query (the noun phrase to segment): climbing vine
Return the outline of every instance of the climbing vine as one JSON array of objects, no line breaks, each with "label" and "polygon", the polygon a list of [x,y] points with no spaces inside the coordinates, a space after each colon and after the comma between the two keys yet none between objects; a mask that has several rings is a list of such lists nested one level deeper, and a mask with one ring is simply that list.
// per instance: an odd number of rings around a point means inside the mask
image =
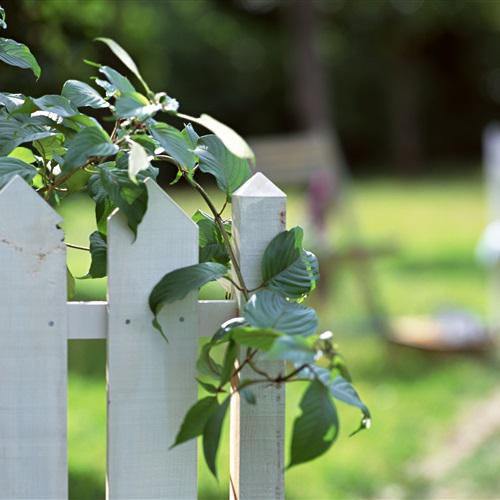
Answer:
[{"label": "climbing vine", "polygon": [[[160,311],[165,304],[174,302],[211,281],[226,281],[244,300],[241,315],[223,324],[202,348],[197,364],[200,385],[208,395],[195,403],[186,414],[173,446],[202,435],[204,454],[208,467],[216,475],[216,458],[223,421],[232,396],[237,393],[249,404],[260,404],[252,389],[258,385],[278,385],[301,381],[307,385],[300,403],[300,415],[294,420],[289,467],[309,461],[326,452],[337,438],[339,427],[336,400],[358,407],[363,415],[358,431],[370,425],[370,413],[351,384],[349,374],[329,331],[319,332],[317,312],[303,302],[320,280],[317,256],[303,248],[303,232],[299,226],[279,234],[266,246],[261,265],[262,283],[256,289],[250,290],[244,281],[231,239],[231,221],[224,217],[224,210],[231,201],[232,194],[250,177],[254,156],[246,142],[233,130],[208,115],[193,117],[180,112],[178,100],[163,92],[153,92],[126,51],[111,39],[97,38],[98,42],[105,44],[136,80],[138,87],[114,68],[91,61],[84,61],[95,68],[94,86],[75,80],[65,81],[60,94],[32,97],[14,93],[0,93],[0,188],[16,175],[20,176],[53,206],[72,193],[79,191],[87,193],[95,203],[96,231],[89,235],[90,268],[85,278],[106,277],[107,241],[107,218],[116,207],[126,216],[130,230],[135,235],[147,209],[148,197],[144,181],[157,176],[160,168],[171,168],[177,173],[172,185],[183,179],[202,197],[209,212],[199,210],[192,216],[199,228],[199,264],[175,270],[162,278],[152,291],[149,300],[154,328],[168,341],[168,332],[162,329]],[[31,70],[38,80],[42,70],[27,46],[7,38],[0,38],[0,60],[10,65]],[[224,206],[218,207],[195,178],[198,171],[212,175],[225,197]],[[283,370],[277,374],[264,370],[262,360],[282,361]],[[0,29],[7,28],[4,11],[0,6]],[[68,274],[69,290],[73,289],[74,277]],[[183,122],[181,129],[171,123]]]}]

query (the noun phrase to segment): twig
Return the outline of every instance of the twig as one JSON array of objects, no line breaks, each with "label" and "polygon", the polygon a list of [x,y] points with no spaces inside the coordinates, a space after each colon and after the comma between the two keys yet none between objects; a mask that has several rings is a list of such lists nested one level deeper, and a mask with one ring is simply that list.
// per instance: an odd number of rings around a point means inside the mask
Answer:
[{"label": "twig", "polygon": [[203,187],[188,175],[186,171],[183,171],[183,175],[189,184],[197,190],[207,204],[214,217],[215,222],[218,226],[222,235],[226,247],[228,251],[237,277],[241,288],[241,292],[246,300],[249,300],[249,295],[243,279],[242,273],[231,243],[224,227],[224,223],[216,208]]},{"label": "twig", "polygon": [[85,251],[90,251],[90,248],[74,244],[66,242],[66,246],[70,248]]}]

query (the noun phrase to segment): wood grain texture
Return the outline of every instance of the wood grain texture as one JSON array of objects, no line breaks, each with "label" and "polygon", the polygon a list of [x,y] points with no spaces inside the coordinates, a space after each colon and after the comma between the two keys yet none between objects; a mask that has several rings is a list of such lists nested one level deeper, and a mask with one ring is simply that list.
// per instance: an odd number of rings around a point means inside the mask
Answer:
[{"label": "wood grain texture", "polygon": [[[284,387],[271,387],[255,386],[257,405],[250,405],[236,396],[231,403],[230,458],[231,487],[230,492],[231,498],[240,500],[261,499],[284,499],[284,426],[285,394]],[[258,172],[233,194],[233,231],[236,248],[246,286],[251,289],[261,285],[261,260],[265,249],[274,236],[286,228],[286,195],[262,174]],[[260,366],[266,370],[277,374],[284,367],[282,362],[260,362]],[[241,376],[245,379],[245,373],[249,373],[244,369]]]},{"label": "wood grain texture", "polygon": [[195,366],[198,342],[197,291],[190,293],[185,299],[164,307],[160,315],[160,321],[169,340],[168,345],[151,325],[152,315],[148,306],[148,297],[154,285],[167,273],[177,268],[198,262],[198,230],[196,224],[152,181],[147,181],[149,199],[148,210],[138,230],[136,242],[122,214],[114,212],[109,221],[108,235],[109,309],[108,338],[108,451],[107,496],[111,499],[174,499],[197,498],[197,453],[195,440],[169,450],[186,411],[197,399]]},{"label": "wood grain texture", "polygon": [[63,499],[67,497],[66,400],[67,396],[66,309],[66,254],[62,231],[56,227],[62,219],[17,175],[0,192],[0,314],[2,325],[0,332],[0,499]]},{"label": "wood grain texture", "polygon": [[[95,339],[107,339],[107,314],[108,306],[107,302],[101,301],[94,301],[92,302],[68,302],[68,339],[90,340]],[[236,302],[232,300],[198,300],[198,333],[200,337],[212,336],[222,323],[238,315]]]}]

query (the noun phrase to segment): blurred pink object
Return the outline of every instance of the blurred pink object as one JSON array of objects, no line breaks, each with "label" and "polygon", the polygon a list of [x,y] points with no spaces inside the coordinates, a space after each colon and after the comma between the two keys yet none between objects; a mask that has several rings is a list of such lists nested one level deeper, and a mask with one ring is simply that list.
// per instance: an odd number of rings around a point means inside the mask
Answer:
[{"label": "blurred pink object", "polygon": [[323,168],[313,171],[310,177],[308,190],[309,208],[309,216],[311,224],[318,240],[324,240],[326,236],[326,229],[328,212],[335,198],[336,184],[335,174],[332,169]]}]

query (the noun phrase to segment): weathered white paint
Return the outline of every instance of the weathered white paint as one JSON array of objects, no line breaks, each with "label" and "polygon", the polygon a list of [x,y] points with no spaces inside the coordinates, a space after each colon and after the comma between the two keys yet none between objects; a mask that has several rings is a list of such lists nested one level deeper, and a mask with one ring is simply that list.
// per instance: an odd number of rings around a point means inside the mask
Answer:
[{"label": "weathered white paint", "polygon": [[[107,495],[110,499],[181,499],[197,497],[197,455],[195,441],[169,451],[186,411],[197,399],[195,363],[199,336],[211,336],[223,322],[237,315],[237,301],[197,301],[197,291],[163,309],[160,318],[169,340],[168,345],[152,327],[148,299],[151,289],[163,275],[177,268],[196,263],[198,259],[197,226],[153,181],[148,181],[149,207],[135,242],[122,214],[117,212],[110,217],[108,239],[109,302],[66,303],[66,255],[62,232],[56,226],[62,220],[21,178],[14,178],[0,193],[0,215],[0,237],[0,310],[2,328],[0,332],[0,498],[62,499],[67,497],[66,419],[67,381],[67,339],[108,339],[108,462]],[[283,498],[283,475],[284,393],[281,387],[256,390],[259,406],[252,407],[235,400],[232,407],[231,472],[240,499]],[[247,285],[254,288],[260,281],[260,260],[265,246],[285,225],[286,196],[262,175],[257,174],[234,195],[234,232],[238,253]],[[278,370],[281,365],[273,363],[265,368]]]},{"label": "weathered white paint", "polygon": [[200,337],[210,337],[217,331],[221,324],[228,320],[237,316],[238,312],[236,301],[230,300],[203,300],[198,302],[198,312],[199,334]]},{"label": "weathered white paint", "polygon": [[[251,405],[234,396],[231,404],[230,461],[231,486],[230,491],[231,498],[241,500],[258,499],[267,500],[284,498],[284,482],[283,478],[284,460],[284,426],[285,394],[284,387],[273,387],[255,386],[257,405]],[[233,234],[244,280],[247,288],[255,288],[261,284],[261,261],[265,248],[274,236],[286,228],[286,195],[262,174],[258,172],[233,194]],[[282,362],[262,362],[258,363],[267,371],[277,373],[284,368]],[[245,368],[241,376],[245,376]]]},{"label": "weathered white paint", "polygon": [[0,332],[0,499],[62,499],[67,497],[66,393],[67,389],[66,316],[66,255],[62,231],[55,226],[61,222],[60,217],[17,175],[0,192],[0,308],[1,327]]},{"label": "weathered white paint", "polygon": [[192,441],[169,451],[187,409],[197,400],[195,365],[198,345],[197,292],[192,292],[183,300],[164,307],[160,319],[169,341],[168,345],[151,326],[152,316],[148,306],[148,297],[151,290],[163,275],[177,268],[193,264],[198,261],[197,225],[152,181],[148,181],[149,205],[135,242],[122,214],[116,213],[110,217],[108,231],[109,314],[108,333],[108,462],[107,493],[109,499],[174,499],[197,498],[197,461],[196,442]]},{"label": "weathered white paint", "polygon": [[[103,301],[96,301],[92,302],[68,302],[68,340],[78,339],[82,340],[103,339],[107,339],[107,309],[108,303]],[[237,316],[238,312],[236,302],[231,300],[200,300],[198,303],[198,335],[202,337],[213,335],[220,325],[229,319]]]},{"label": "weathered white paint", "polygon": [[90,301],[88,302],[68,302],[67,306],[68,314],[68,339],[78,339],[82,340],[103,339],[107,339],[107,302],[101,301]]}]

